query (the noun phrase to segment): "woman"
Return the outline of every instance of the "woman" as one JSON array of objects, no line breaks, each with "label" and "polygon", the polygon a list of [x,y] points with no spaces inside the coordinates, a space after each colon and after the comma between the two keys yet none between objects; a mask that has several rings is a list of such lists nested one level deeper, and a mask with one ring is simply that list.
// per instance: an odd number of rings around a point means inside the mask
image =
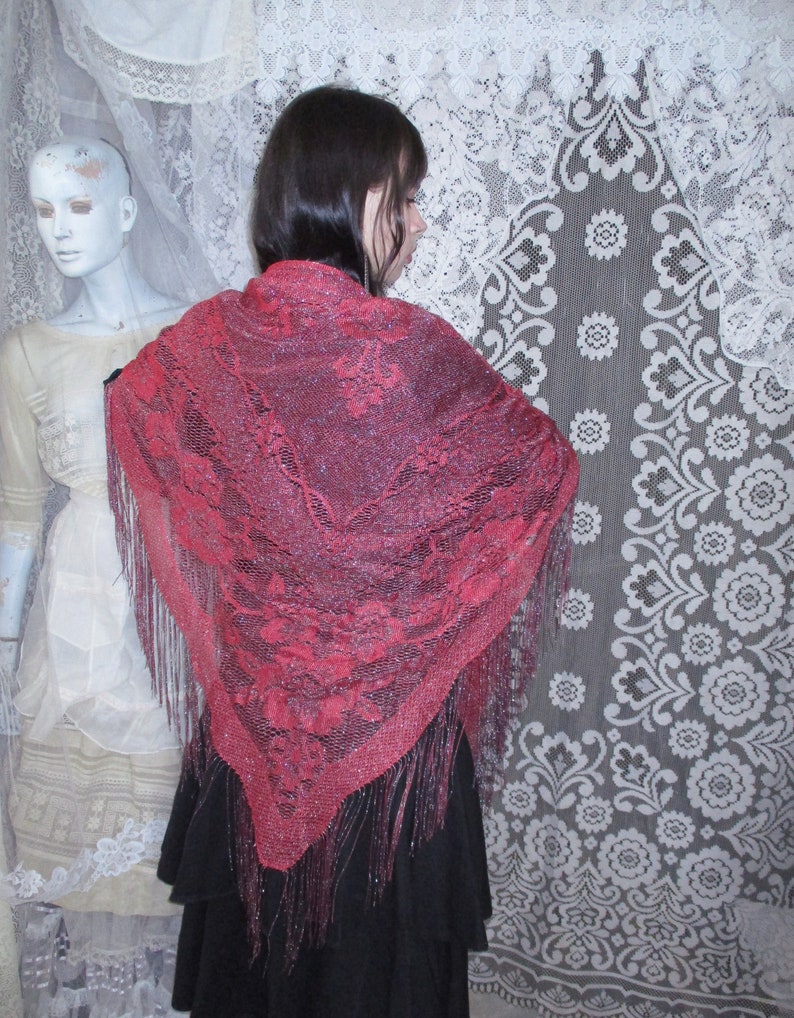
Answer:
[{"label": "woman", "polygon": [[263,275],[194,309],[128,366],[108,392],[112,480],[123,558],[135,585],[140,629],[162,692],[194,731],[159,870],[185,905],[174,1004],[199,1016],[466,1016],[468,950],[486,947],[484,922],[490,907],[472,749],[486,790],[499,764],[510,699],[532,668],[546,580],[557,586],[565,567],[568,519],[577,480],[575,456],[549,419],[531,408],[445,322],[412,305],[379,296],[410,261],[425,225],[413,202],[427,166],[417,130],[392,104],[351,90],[325,87],[298,96],[281,114],[267,143],[258,174],[252,233]]}]

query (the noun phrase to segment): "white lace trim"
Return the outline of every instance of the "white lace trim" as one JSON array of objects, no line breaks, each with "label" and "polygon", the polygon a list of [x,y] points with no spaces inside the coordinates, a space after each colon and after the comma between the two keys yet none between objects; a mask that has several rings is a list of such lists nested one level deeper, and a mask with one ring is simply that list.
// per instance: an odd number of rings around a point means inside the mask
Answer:
[{"label": "white lace trim", "polygon": [[73,32],[63,33],[67,51],[80,65],[90,70],[96,61],[106,69],[110,83],[123,94],[165,102],[187,103],[204,102],[235,91],[255,78],[258,69],[252,0],[198,0],[175,10],[173,4],[163,4],[156,0],[60,0],[56,3],[62,26],[69,25]]},{"label": "white lace trim", "polygon": [[[416,118],[432,145],[437,138],[453,150],[432,152],[430,187],[480,235],[468,248],[451,222],[444,238],[436,238],[437,271],[421,282],[420,300],[441,310],[468,334],[477,326],[488,263],[505,238],[506,222],[520,211],[521,201],[508,201],[499,215],[491,162],[524,200],[547,192],[568,103],[576,100],[591,77],[591,54],[598,49],[604,59],[604,92],[620,102],[636,92],[634,76],[642,59],[647,63],[653,92],[646,115],[657,122],[668,158],[700,229],[722,296],[721,339],[725,354],[741,363],[772,367],[783,386],[794,387],[794,171],[790,157],[793,122],[788,104],[794,91],[794,25],[788,0],[693,0],[685,5],[657,0],[534,0],[445,0],[431,7],[417,0],[229,0],[223,44],[207,51],[195,26],[193,6],[184,7],[186,47],[176,58],[162,59],[164,41],[178,32],[178,12],[148,3],[142,7],[156,37],[159,18],[168,18],[161,39],[142,46],[129,30],[122,37],[96,9],[101,0],[55,0],[66,51],[102,84],[130,152],[159,210],[194,248],[187,265],[200,267],[206,255],[220,285],[242,286],[254,271],[247,243],[241,183],[250,180],[266,126],[287,93],[341,77],[368,91],[391,93]],[[153,160],[151,116],[130,99],[193,105],[170,139],[179,149],[167,189]],[[173,203],[184,194],[190,230],[186,230]],[[517,128],[529,111],[529,131]],[[110,0],[113,11],[130,0]]]},{"label": "white lace trim", "polygon": [[30,901],[56,901],[73,892],[86,892],[99,880],[105,877],[115,877],[127,872],[140,862],[157,862],[167,822],[159,819],[143,824],[128,819],[116,836],[99,839],[95,848],[83,850],[69,867],[56,867],[48,879],[35,869],[25,869],[21,864],[0,879],[0,899],[15,903]]},{"label": "white lace trim", "polygon": [[[549,63],[551,90],[566,103],[577,93],[590,52],[601,51],[610,91],[620,98],[630,93],[640,59],[650,55],[661,69],[660,86],[678,94],[699,68],[707,68],[719,93],[731,94],[750,73],[751,64],[759,64],[766,81],[778,94],[794,89],[794,21],[788,0],[713,0],[682,5],[649,0],[503,0],[499,4],[478,0],[444,0],[431,6],[417,0],[296,0],[261,0],[252,11],[253,0],[227,0],[227,29],[217,32],[227,45],[205,52],[202,35],[196,31],[196,4],[177,9],[144,3],[150,36],[145,46],[114,27],[113,11],[130,6],[129,0],[55,0],[69,55],[89,69],[98,60],[125,94],[162,102],[198,102],[219,98],[256,77],[262,87],[279,89],[296,66],[306,85],[327,80],[340,58],[353,60],[361,87],[376,90],[385,82],[397,82],[403,102],[415,100],[442,64],[448,69],[452,91],[462,100],[482,85],[483,66],[494,67],[508,90],[521,91],[527,78]],[[183,50],[164,58],[167,41],[181,38]]]}]

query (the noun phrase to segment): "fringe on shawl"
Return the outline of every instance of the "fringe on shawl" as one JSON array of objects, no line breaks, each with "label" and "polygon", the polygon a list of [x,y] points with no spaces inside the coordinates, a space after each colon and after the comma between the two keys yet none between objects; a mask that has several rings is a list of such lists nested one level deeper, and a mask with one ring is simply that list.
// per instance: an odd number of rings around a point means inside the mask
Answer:
[{"label": "fringe on shawl", "polygon": [[[367,907],[378,902],[391,878],[401,835],[408,838],[410,854],[443,826],[452,778],[452,769],[461,733],[453,694],[411,750],[381,776],[346,799],[327,830],[285,875],[280,909],[275,921],[284,923],[284,968],[290,970],[302,946],[322,947],[333,919],[337,887],[359,838],[367,836],[362,829],[371,827]],[[265,874],[258,859],[250,810],[238,782],[236,798],[235,843],[238,887],[245,906],[248,937],[254,959],[258,956],[270,931],[262,929]],[[409,830],[405,822],[409,798],[414,787],[418,792]]]},{"label": "fringe on shawl", "polygon": [[[485,806],[489,805],[501,779],[507,736],[511,724],[523,709],[526,690],[536,672],[542,646],[558,631],[569,586],[571,541],[570,537],[575,501],[574,496],[551,532],[540,568],[526,597],[507,625],[483,652],[465,667],[457,682],[462,687],[460,709],[473,748],[480,798]],[[476,730],[472,727],[472,718],[478,719]]]},{"label": "fringe on shawl", "polygon": [[[411,853],[443,827],[460,730],[466,727],[474,755],[481,800],[488,805],[499,782],[508,728],[520,711],[528,683],[535,674],[541,637],[558,626],[568,586],[571,523],[575,501],[573,497],[550,535],[541,567],[526,598],[503,631],[460,673],[441,710],[411,750],[373,782],[347,798],[326,831],[286,874],[279,918],[286,926],[284,967],[291,968],[302,945],[322,946],[333,918],[336,891],[346,863],[368,817],[372,825],[369,883],[369,902],[377,902],[391,877],[411,790],[416,789],[416,806],[409,836]],[[191,668],[188,649],[157,585],[146,552],[136,502],[113,447],[109,441],[109,497],[116,519],[117,543],[135,607],[139,633],[152,676],[154,692],[166,706],[170,722],[185,747],[185,763],[199,780],[213,750],[208,737],[209,724],[200,724],[203,698]],[[261,930],[264,872],[258,859],[251,813],[238,780],[233,819],[238,888],[245,907],[251,954],[256,958],[269,931]],[[477,718],[476,732],[470,725]]]},{"label": "fringe on shawl", "polygon": [[201,689],[193,674],[187,644],[168,607],[155,579],[145,545],[136,501],[110,437],[110,425],[106,419],[106,432],[108,436],[108,475],[110,504],[115,516],[116,541],[133,604],[139,637],[152,678],[153,693],[166,708],[169,725],[177,735],[183,748],[192,751],[203,705]]},{"label": "fringe on shawl", "polygon": [[[290,969],[302,946],[322,946],[333,920],[336,891],[350,854],[365,825],[371,823],[370,861],[368,903],[377,903],[391,877],[401,835],[408,838],[411,854],[443,827],[460,733],[472,711],[480,719],[477,733],[468,732],[474,751],[480,800],[487,806],[500,782],[508,729],[522,709],[527,685],[535,674],[541,642],[558,628],[568,586],[572,504],[554,527],[537,577],[518,611],[485,651],[460,674],[440,711],[411,750],[381,776],[346,799],[328,829],[287,873],[278,920],[286,925],[284,968]],[[261,930],[264,873],[257,857],[252,817],[238,782],[234,826],[238,886],[246,909],[248,936],[254,958],[259,954],[268,931]],[[407,804],[413,789],[417,793],[410,829],[404,831]],[[472,702],[485,690],[479,703]]]}]

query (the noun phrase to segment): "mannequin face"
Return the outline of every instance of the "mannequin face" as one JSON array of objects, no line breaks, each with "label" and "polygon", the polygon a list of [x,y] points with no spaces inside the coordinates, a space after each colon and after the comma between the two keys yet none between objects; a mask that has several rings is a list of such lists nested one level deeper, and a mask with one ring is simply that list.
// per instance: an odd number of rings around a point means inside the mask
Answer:
[{"label": "mannequin face", "polygon": [[60,271],[69,278],[85,278],[113,263],[121,252],[136,216],[136,202],[129,194],[127,176],[118,153],[103,142],[77,140],[59,142],[45,147],[35,155],[30,167],[29,178],[31,198],[36,212],[38,231],[50,256]]},{"label": "mannequin face", "polygon": [[[391,226],[379,213],[383,197],[383,188],[373,188],[368,192],[365,202],[362,226],[362,239],[365,251],[372,265],[377,266],[384,264],[393,244]],[[407,196],[403,210],[405,233],[403,244],[383,279],[383,283],[387,285],[396,282],[404,268],[411,260],[419,239],[426,229],[427,225],[420,214],[414,200],[416,191],[412,190]]]}]

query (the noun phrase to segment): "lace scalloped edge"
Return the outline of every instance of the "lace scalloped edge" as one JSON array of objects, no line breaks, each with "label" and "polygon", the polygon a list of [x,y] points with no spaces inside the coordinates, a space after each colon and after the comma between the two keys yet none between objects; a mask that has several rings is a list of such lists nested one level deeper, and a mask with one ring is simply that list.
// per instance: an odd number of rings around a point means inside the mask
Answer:
[{"label": "lace scalloped edge", "polygon": [[0,898],[13,904],[36,901],[55,901],[73,892],[86,892],[102,878],[119,876],[130,871],[140,863],[157,862],[166,826],[164,819],[156,819],[143,824],[129,819],[114,837],[100,838],[95,848],[84,848],[69,867],[55,867],[49,879],[34,869],[26,869],[21,863],[0,879]]}]

